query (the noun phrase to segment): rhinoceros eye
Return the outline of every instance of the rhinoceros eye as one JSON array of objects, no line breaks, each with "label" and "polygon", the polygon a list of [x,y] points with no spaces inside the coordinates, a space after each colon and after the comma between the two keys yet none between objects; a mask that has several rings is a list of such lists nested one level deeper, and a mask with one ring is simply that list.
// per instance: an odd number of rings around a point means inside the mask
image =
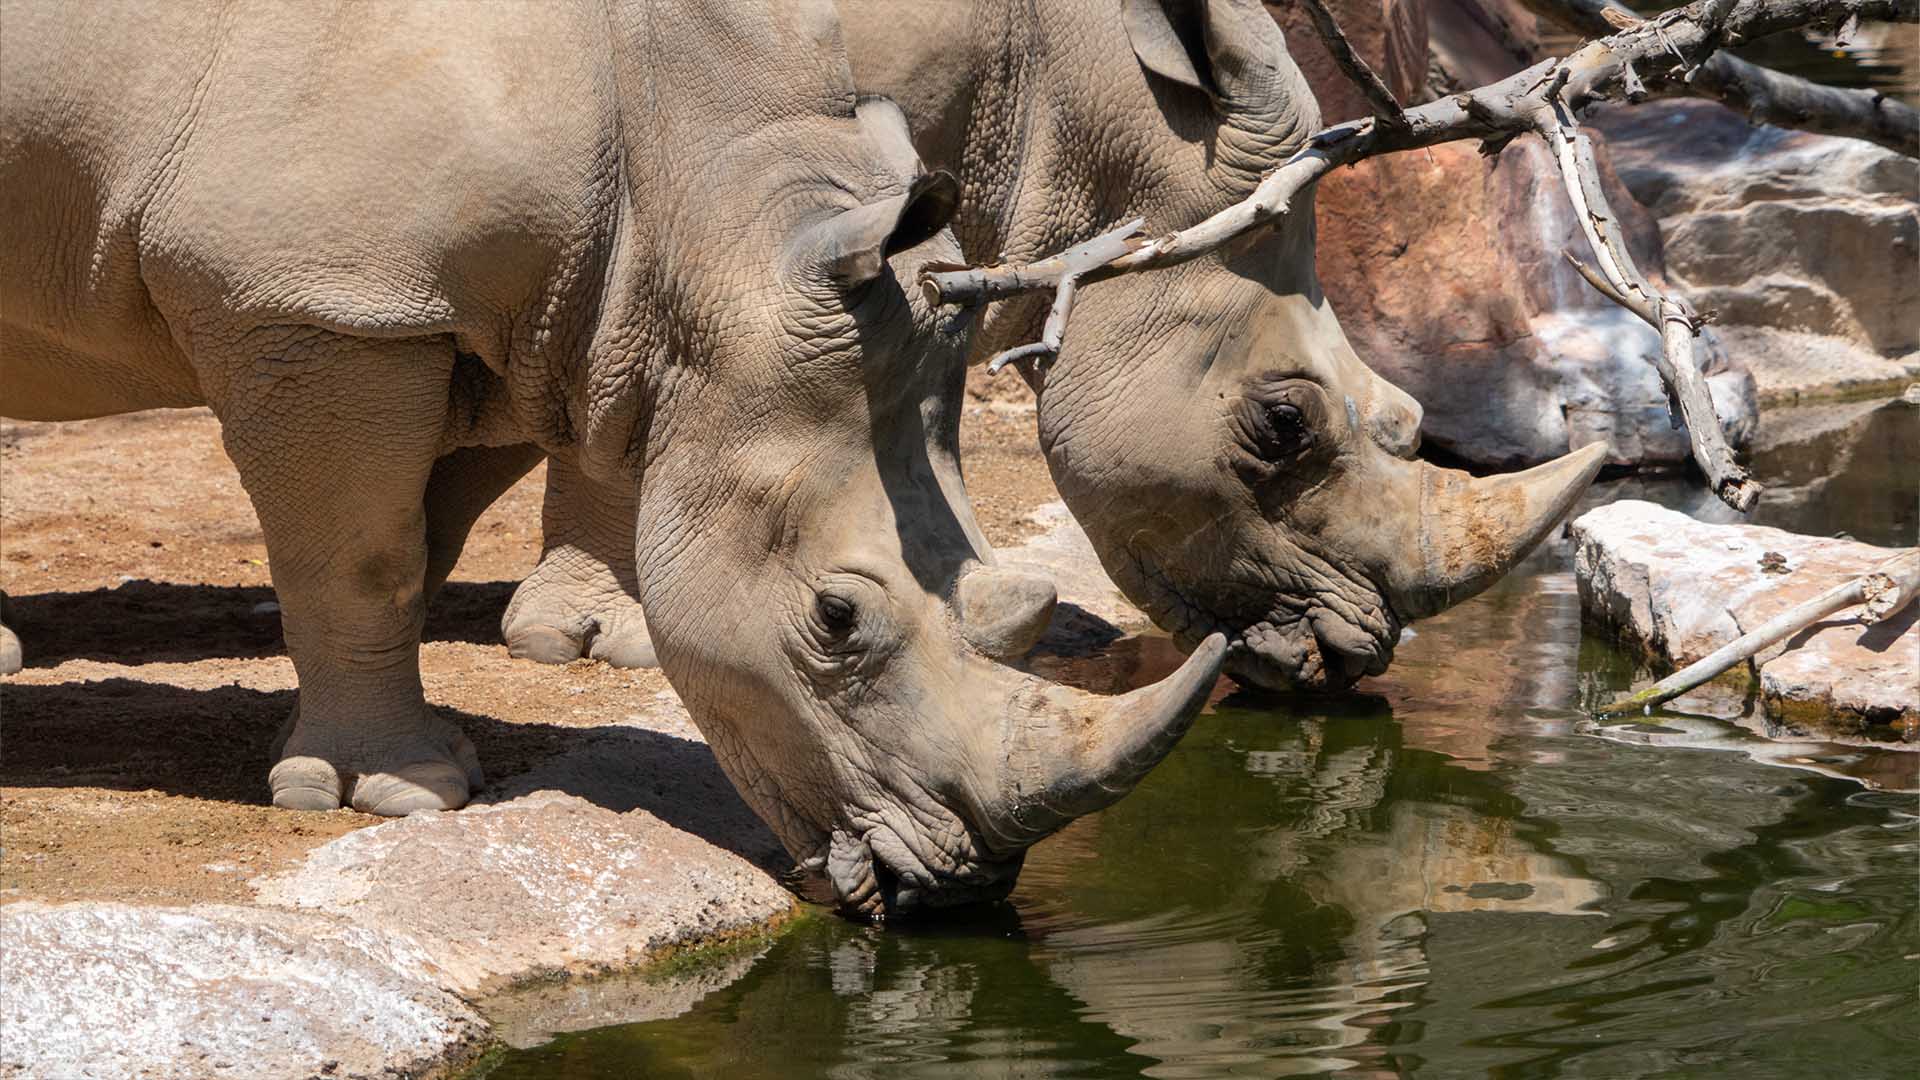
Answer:
[{"label": "rhinoceros eye", "polygon": [[816,600],[815,615],[821,626],[827,633],[835,637],[844,636],[853,629],[857,620],[857,612],[853,603],[845,597],[823,592]]},{"label": "rhinoceros eye", "polygon": [[1265,406],[1264,412],[1267,430],[1261,433],[1260,442],[1261,455],[1269,460],[1296,454],[1312,445],[1313,437],[1305,417],[1299,408],[1287,402],[1274,402]]}]

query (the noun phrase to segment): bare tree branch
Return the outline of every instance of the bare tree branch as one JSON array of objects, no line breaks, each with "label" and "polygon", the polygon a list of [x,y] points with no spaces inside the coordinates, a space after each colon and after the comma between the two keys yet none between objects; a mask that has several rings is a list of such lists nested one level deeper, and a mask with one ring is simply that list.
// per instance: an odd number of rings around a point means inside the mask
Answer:
[{"label": "bare tree branch", "polygon": [[[1875,90],[1829,87],[1769,69],[1721,51],[1704,62],[1687,80],[1670,86],[1661,96],[1696,96],[1717,100],[1757,122],[1793,129],[1870,141],[1910,157],[1920,157],[1920,112]],[[1520,0],[1530,11],[1574,32],[1597,38],[1610,35],[1626,21],[1637,22],[1639,17],[1614,0]],[[1857,26],[1858,12],[1848,14],[1847,21]]]},{"label": "bare tree branch", "polygon": [[1677,427],[1683,424],[1688,432],[1691,451],[1717,497],[1741,512],[1751,509],[1762,488],[1736,460],[1724,437],[1705,377],[1696,341],[1703,323],[1688,303],[1657,290],[1636,267],[1624,241],[1624,235],[1605,197],[1590,141],[1573,124],[1570,116],[1558,116],[1552,121],[1541,121],[1540,128],[1554,155],[1564,186],[1599,267],[1597,275],[1568,254],[1575,267],[1608,298],[1633,312],[1661,334],[1663,347],[1654,364],[1669,394]]},{"label": "bare tree branch", "polygon": [[1869,141],[1910,157],[1920,157],[1920,112],[1875,90],[1830,87],[1768,69],[1722,51],[1705,62],[1687,85],[1693,93],[1717,99],[1756,122],[1797,130]]},{"label": "bare tree branch", "polygon": [[1354,49],[1323,0],[1300,0],[1300,4],[1307,12],[1321,40],[1336,63],[1362,93],[1375,117],[1385,126],[1405,126],[1404,109],[1382,79]]},{"label": "bare tree branch", "polygon": [[[1483,152],[1494,153],[1518,135],[1534,133],[1547,140],[1596,257],[1598,272],[1582,267],[1583,277],[1661,332],[1664,350],[1655,365],[1689,434],[1692,453],[1722,500],[1744,512],[1761,490],[1728,449],[1695,352],[1700,319],[1685,303],[1657,291],[1633,265],[1602,194],[1588,144],[1577,132],[1575,116],[1600,101],[1683,83],[1723,45],[1820,22],[1863,17],[1913,22],[1920,18],[1920,0],[1698,0],[1580,48],[1563,60],[1546,60],[1504,80],[1406,111],[1396,126],[1369,117],[1323,130],[1265,177],[1248,198],[1189,228],[1140,242],[1135,222],[1057,256],[1027,265],[922,273],[922,287],[933,302],[972,305],[1023,292],[1052,290],[1057,294],[1043,340],[998,358],[1037,358],[1057,354],[1077,285],[1124,273],[1169,266],[1199,257],[1286,216],[1296,196],[1334,168],[1377,155],[1470,138],[1484,139]],[[1129,249],[1105,264],[1093,265],[1081,249],[1108,239]]]}]

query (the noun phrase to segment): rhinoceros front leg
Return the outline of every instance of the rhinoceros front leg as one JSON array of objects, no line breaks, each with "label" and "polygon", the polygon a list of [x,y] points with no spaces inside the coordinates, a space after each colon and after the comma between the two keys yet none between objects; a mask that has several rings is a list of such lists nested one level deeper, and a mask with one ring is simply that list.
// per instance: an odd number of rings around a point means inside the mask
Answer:
[{"label": "rhinoceros front leg", "polygon": [[19,639],[10,626],[12,619],[11,607],[4,593],[0,593],[0,675],[11,674],[20,670],[23,665],[23,656]]},{"label": "rhinoceros front leg", "polygon": [[389,815],[462,806],[482,778],[474,748],[458,727],[426,705],[418,672],[427,554],[425,495],[446,411],[451,350],[439,343],[359,340],[308,328],[284,327],[240,337],[241,344],[198,348],[196,356],[223,424],[223,439],[261,521],[287,645],[300,683],[294,718],[269,779],[276,806],[327,810],[347,802],[363,812]]},{"label": "rhinoceros front leg", "polygon": [[601,484],[583,475],[570,461],[549,459],[542,518],[543,552],[539,564],[515,592],[501,625],[511,655],[547,663],[565,663],[583,656],[630,668],[656,667],[658,663],[637,598],[634,540],[636,506],[632,490]]}]

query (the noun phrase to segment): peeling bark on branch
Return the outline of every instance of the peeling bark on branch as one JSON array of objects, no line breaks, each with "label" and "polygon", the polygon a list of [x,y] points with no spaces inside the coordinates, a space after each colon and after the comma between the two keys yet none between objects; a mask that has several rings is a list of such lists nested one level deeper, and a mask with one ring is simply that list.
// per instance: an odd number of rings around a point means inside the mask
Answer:
[{"label": "peeling bark on branch", "polygon": [[[1137,242],[1137,222],[1056,256],[1026,265],[922,273],[922,287],[932,301],[970,306],[1029,290],[1056,292],[1043,340],[1002,354],[996,361],[1057,355],[1077,286],[1119,274],[1185,263],[1285,217],[1294,197],[1334,168],[1377,155],[1477,137],[1490,155],[1521,134],[1538,134],[1552,146],[1567,191],[1594,251],[1598,272],[1574,262],[1600,292],[1634,312],[1662,333],[1663,351],[1656,365],[1677,414],[1686,424],[1692,452],[1720,499],[1742,512],[1753,505],[1761,489],[1728,448],[1696,355],[1700,319],[1684,302],[1657,291],[1633,265],[1600,188],[1590,149],[1576,130],[1576,116],[1598,102],[1684,86],[1723,45],[1817,23],[1866,18],[1913,22],[1920,17],[1920,0],[1698,0],[1583,46],[1564,59],[1547,60],[1498,82],[1402,112],[1400,124],[1369,117],[1323,130],[1267,175],[1248,198],[1187,229]],[[1102,264],[1091,265],[1086,249],[1109,239],[1131,249]]]},{"label": "peeling bark on branch", "polygon": [[1611,208],[1607,205],[1590,141],[1572,126],[1571,117],[1561,116],[1552,122],[1542,121],[1540,130],[1550,145],[1577,218],[1600,266],[1597,275],[1568,254],[1576,267],[1602,293],[1640,317],[1662,334],[1663,349],[1654,364],[1668,393],[1676,425],[1685,424],[1692,453],[1716,495],[1732,507],[1745,513],[1757,500],[1762,488],[1738,462],[1726,442],[1703,371],[1697,342],[1703,322],[1688,303],[1658,291],[1635,266]]},{"label": "peeling bark on branch", "polygon": [[[1717,100],[1754,121],[1797,130],[1870,141],[1910,157],[1920,157],[1920,112],[1875,90],[1831,87],[1769,69],[1720,51],[1701,64],[1686,81],[1669,85],[1660,97],[1693,96]],[[1569,30],[1592,37],[1604,37],[1619,29],[1619,20],[1639,18],[1614,0],[1521,0],[1529,10]],[[1858,13],[1847,16],[1857,22]]]}]

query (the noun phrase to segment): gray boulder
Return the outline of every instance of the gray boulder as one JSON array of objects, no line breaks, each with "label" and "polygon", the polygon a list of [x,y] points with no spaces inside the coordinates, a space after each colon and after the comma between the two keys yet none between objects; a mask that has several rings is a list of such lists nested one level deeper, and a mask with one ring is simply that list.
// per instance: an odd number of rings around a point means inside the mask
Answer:
[{"label": "gray boulder", "polygon": [[1714,312],[1730,347],[1755,373],[1763,399],[1788,399],[1897,383],[1920,371],[1920,273],[1920,163],[1867,142],[1753,125],[1721,105],[1696,101],[1674,101],[1603,111],[1593,123],[1607,134],[1620,180],[1659,219],[1668,274],[1704,311]]}]

